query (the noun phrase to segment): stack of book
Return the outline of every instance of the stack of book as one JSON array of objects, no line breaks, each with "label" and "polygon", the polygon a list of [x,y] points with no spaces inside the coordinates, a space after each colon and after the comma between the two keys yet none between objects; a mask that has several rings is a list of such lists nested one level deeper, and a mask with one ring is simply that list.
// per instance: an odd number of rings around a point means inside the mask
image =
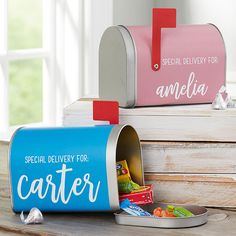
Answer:
[{"label": "stack of book", "polygon": [[93,120],[93,104],[91,101],[87,100],[81,100],[83,101],[78,101],[70,105],[64,109],[63,114],[63,122],[64,126],[86,126],[101,125],[105,125],[110,123],[107,121],[105,121]]},{"label": "stack of book", "polygon": [[[213,206],[236,207],[236,200],[235,196],[236,188],[236,109],[229,109],[221,111],[212,110],[211,105],[188,105],[184,106],[173,106],[125,109],[120,108],[120,123],[132,125],[137,131],[141,140],[146,183],[154,185],[154,196],[156,201]],[[64,126],[73,126],[94,125],[92,118],[90,108],[81,108],[81,103],[77,101],[64,109],[64,116],[63,120]]]}]

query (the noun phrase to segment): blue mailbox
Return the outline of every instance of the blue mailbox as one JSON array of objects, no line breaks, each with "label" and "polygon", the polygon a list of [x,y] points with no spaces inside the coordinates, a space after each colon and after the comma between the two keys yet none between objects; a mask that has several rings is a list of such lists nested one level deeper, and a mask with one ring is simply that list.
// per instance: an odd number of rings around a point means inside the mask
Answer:
[{"label": "blue mailbox", "polygon": [[15,212],[23,211],[29,211],[32,207],[36,207],[43,211],[114,211],[119,209],[119,196],[117,183],[116,166],[116,161],[126,159],[129,165],[133,180],[139,184],[144,186],[143,171],[140,143],[137,133],[130,125],[105,125],[103,126],[81,127],[35,128],[21,128],[16,131],[11,141],[9,153],[9,161],[11,189],[12,207]]}]

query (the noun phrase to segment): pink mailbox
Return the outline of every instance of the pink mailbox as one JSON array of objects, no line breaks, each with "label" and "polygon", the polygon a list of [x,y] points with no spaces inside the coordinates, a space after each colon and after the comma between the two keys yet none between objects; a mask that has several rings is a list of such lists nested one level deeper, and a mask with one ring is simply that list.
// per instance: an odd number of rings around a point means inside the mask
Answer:
[{"label": "pink mailbox", "polygon": [[226,60],[225,45],[221,34],[218,28],[212,24],[198,25],[176,25],[176,9],[153,9],[153,18],[152,27],[146,26],[113,26],[108,28],[104,33],[100,42],[99,55],[99,95],[102,99],[119,101],[121,107],[152,106],[157,105],[182,104],[211,103],[220,87],[225,84]]}]

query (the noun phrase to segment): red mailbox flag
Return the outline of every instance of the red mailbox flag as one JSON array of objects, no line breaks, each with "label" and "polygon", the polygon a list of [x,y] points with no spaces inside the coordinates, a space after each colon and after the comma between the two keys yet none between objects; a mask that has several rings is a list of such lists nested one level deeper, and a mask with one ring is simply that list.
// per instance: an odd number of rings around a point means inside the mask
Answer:
[{"label": "red mailbox flag", "polygon": [[172,8],[153,8],[152,23],[152,69],[155,71],[159,70],[161,66],[161,28],[176,28],[176,9]]},{"label": "red mailbox flag", "polygon": [[94,100],[93,103],[93,120],[97,120],[108,121],[111,123],[109,124],[119,124],[119,103],[115,101],[108,101]]}]

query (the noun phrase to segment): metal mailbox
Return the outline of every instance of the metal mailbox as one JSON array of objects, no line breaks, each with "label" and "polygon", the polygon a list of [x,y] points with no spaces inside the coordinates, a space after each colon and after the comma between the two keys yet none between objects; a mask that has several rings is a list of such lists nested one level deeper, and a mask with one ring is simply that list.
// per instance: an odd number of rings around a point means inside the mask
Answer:
[{"label": "metal mailbox", "polygon": [[148,26],[113,26],[108,28],[104,33],[100,42],[99,55],[99,95],[101,99],[111,99],[119,101],[120,107],[132,107],[162,105],[181,104],[211,103],[221,86],[225,84],[226,62],[226,55],[224,42],[221,34],[218,28],[214,24],[196,25],[176,25],[176,13],[175,9],[153,9],[153,18],[152,27]]},{"label": "metal mailbox", "polygon": [[21,128],[16,131],[11,141],[9,153],[9,160],[11,191],[12,207],[15,212],[23,211],[29,211],[32,207],[36,207],[43,211],[114,211],[119,209],[119,196],[117,182],[116,161],[126,159],[129,165],[130,172],[134,181],[144,186],[143,169],[140,144],[138,136],[136,132],[131,126],[125,125],[102,125],[91,127],[81,127],[35,128]]}]

